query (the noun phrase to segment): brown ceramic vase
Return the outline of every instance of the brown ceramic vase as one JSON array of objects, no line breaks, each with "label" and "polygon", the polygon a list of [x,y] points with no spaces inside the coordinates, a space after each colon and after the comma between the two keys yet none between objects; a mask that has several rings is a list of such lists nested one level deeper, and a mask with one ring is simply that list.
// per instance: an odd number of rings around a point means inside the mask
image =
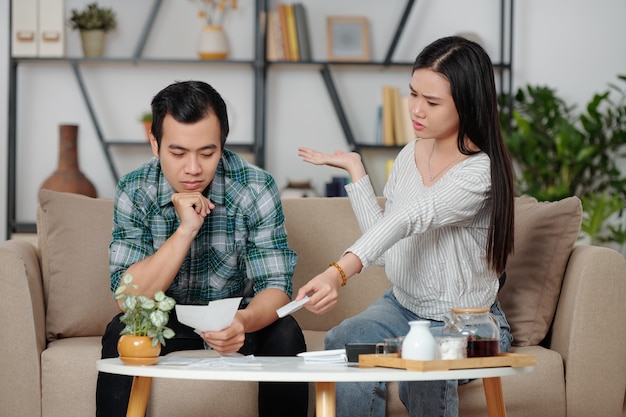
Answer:
[{"label": "brown ceramic vase", "polygon": [[77,149],[78,129],[78,125],[59,125],[60,142],[59,143],[59,157],[56,171],[44,181],[40,188],[56,191],[80,194],[95,198],[97,194],[95,187],[85,176],[79,169]]}]

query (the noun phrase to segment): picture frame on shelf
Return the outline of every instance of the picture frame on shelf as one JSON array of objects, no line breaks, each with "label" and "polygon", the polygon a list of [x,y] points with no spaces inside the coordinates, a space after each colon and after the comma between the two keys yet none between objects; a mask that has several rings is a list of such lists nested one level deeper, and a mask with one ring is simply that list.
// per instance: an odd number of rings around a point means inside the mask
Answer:
[{"label": "picture frame on shelf", "polygon": [[370,56],[369,25],[367,17],[351,16],[329,16],[327,19],[327,57],[328,61],[338,61],[357,62],[370,61]]}]

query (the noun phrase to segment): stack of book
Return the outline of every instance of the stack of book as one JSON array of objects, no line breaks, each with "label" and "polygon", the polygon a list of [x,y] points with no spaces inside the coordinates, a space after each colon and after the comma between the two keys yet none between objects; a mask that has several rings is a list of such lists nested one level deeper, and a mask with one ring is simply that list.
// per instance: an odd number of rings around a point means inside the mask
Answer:
[{"label": "stack of book", "polygon": [[398,88],[393,86],[385,85],[382,91],[382,105],[379,111],[379,134],[378,143],[387,146],[403,146],[416,138],[411,122],[408,104],[408,96],[402,96]]},{"label": "stack of book", "polygon": [[289,4],[283,3],[279,3],[276,10],[269,11],[267,21],[267,59],[270,61],[309,61],[312,59],[311,55],[308,26],[306,14],[304,6],[300,3]]}]

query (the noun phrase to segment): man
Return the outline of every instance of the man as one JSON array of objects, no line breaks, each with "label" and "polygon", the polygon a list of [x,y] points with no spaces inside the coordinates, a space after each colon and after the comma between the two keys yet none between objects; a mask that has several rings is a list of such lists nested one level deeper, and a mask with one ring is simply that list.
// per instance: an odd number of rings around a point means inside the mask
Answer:
[{"label": "man", "polygon": [[[132,275],[137,293],[152,297],[157,290],[163,290],[180,304],[206,304],[212,300],[243,296],[242,304],[230,326],[222,331],[203,332],[199,335],[172,316],[168,325],[177,333],[162,349],[161,354],[188,349],[204,349],[206,345],[221,354],[237,352],[262,356],[292,356],[307,349],[301,329],[291,315],[279,320],[275,310],[289,302],[292,292],[292,278],[297,256],[288,246],[279,192],[272,177],[224,148],[229,129],[226,106],[218,92],[203,81],[176,82],[159,92],[152,101],[153,122],[150,140],[154,158],[120,180],[116,190],[112,240],[110,250],[111,289],[115,291],[125,273]],[[259,383],[259,415],[264,416],[305,416],[307,411],[308,384]],[[97,416],[125,416],[132,378],[102,373],[98,375],[97,396]],[[102,358],[117,357],[117,340],[123,327],[117,315],[109,324],[103,337]]]}]

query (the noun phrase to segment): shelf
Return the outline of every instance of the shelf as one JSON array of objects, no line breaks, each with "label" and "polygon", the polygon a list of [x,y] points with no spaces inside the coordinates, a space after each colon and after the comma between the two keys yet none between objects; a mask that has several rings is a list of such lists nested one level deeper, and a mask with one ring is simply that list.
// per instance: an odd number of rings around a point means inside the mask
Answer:
[{"label": "shelf", "polygon": [[[17,105],[18,65],[68,64],[74,75],[114,183],[118,182],[120,177],[110,149],[116,147],[128,148],[133,147],[140,148],[149,145],[145,140],[129,139],[114,139],[106,138],[81,70],[84,67],[118,64],[129,65],[165,65],[169,64],[184,65],[249,67],[254,81],[253,128],[254,136],[251,144],[227,144],[228,148],[236,152],[248,154],[247,157],[263,169],[265,162],[265,87],[266,67],[264,55],[264,35],[260,19],[254,18],[254,57],[249,59],[203,60],[195,58],[184,59],[162,58],[164,57],[148,58],[142,56],[145,45],[163,0],[153,0],[132,55],[128,57],[116,57],[86,58],[78,56],[46,58],[42,57],[12,57],[11,45],[9,48],[9,88],[8,131],[7,222],[7,239],[14,233],[32,233],[36,231],[35,223],[18,222],[16,218],[17,170]],[[267,0],[255,0],[255,16],[262,16],[267,10]]]},{"label": "shelf", "polygon": [[[404,10],[396,26],[394,36],[389,46],[384,60],[379,62],[331,62],[327,61],[297,62],[273,62],[272,65],[317,65],[332,103],[339,122],[343,131],[346,141],[351,151],[358,152],[365,150],[399,150],[403,146],[369,145],[358,143],[351,127],[332,75],[332,70],[343,69],[383,68],[388,69],[405,69],[413,66],[413,62],[401,62],[393,61],[392,57],[394,56],[397,45],[416,0],[407,0]],[[508,93],[510,98],[512,94],[512,68],[513,28],[514,0],[500,0],[500,61],[491,63],[495,71],[501,71],[499,82],[499,91]],[[512,108],[512,100],[507,104]],[[364,158],[362,158],[364,167],[366,165]]]},{"label": "shelf", "polygon": [[[73,72],[114,181],[118,182],[119,176],[110,149],[116,147],[124,148],[149,146],[145,140],[112,138],[105,138],[80,68],[101,65],[185,65],[250,67],[254,81],[253,102],[253,138],[250,144],[227,143],[227,148],[252,155],[257,166],[265,167],[266,96],[266,80],[268,68],[288,68],[319,71],[348,146],[351,151],[372,153],[377,152],[398,152],[403,146],[387,146],[375,144],[365,144],[357,142],[333,78],[333,72],[354,71],[406,71],[413,66],[413,61],[394,61],[392,58],[412,10],[418,0],[407,0],[395,28],[391,42],[382,60],[367,62],[353,62],[318,60],[304,61],[265,61],[265,36],[262,19],[255,19],[254,57],[250,59],[204,60],[197,59],[147,58],[142,56],[145,44],[163,0],[153,0],[133,54],[129,57],[84,58],[80,57],[45,58],[10,57],[9,79],[8,138],[8,171],[7,234],[18,232],[31,232],[35,230],[34,224],[16,222],[16,199],[17,107],[17,69],[20,64],[68,64]],[[510,93],[512,89],[512,64],[514,0],[500,0],[500,57],[493,64],[494,70],[501,71],[498,90]],[[256,16],[266,16],[269,6],[267,0],[255,0]]]},{"label": "shelf", "polygon": [[11,59],[13,62],[26,64],[30,62],[35,63],[59,63],[82,64],[98,64],[98,65],[119,63],[126,64],[163,64],[218,65],[222,66],[231,64],[239,66],[244,65],[254,66],[257,61],[244,59],[236,60],[232,59],[228,60],[202,60],[191,58],[187,59],[173,58],[142,58],[126,57],[112,58],[114,57],[98,58],[66,57],[51,58],[33,57],[20,57]]},{"label": "shelf", "polygon": [[[333,61],[314,60],[310,61],[268,61],[267,66],[291,66],[295,67],[302,66],[316,66],[318,67],[327,66],[339,69],[340,68],[348,68],[353,67],[362,69],[364,67],[372,67],[372,69],[392,69],[405,70],[412,67],[414,63],[413,61],[401,61],[387,62],[379,61],[357,62]],[[511,68],[511,65],[507,63],[493,62],[492,65],[495,70],[506,70]]]},{"label": "shelf", "polygon": [[[107,146],[132,147],[149,147],[149,142],[145,140],[107,140]],[[225,146],[226,148],[233,149],[250,151],[253,150],[254,144],[236,143],[229,143],[227,142]]]}]

